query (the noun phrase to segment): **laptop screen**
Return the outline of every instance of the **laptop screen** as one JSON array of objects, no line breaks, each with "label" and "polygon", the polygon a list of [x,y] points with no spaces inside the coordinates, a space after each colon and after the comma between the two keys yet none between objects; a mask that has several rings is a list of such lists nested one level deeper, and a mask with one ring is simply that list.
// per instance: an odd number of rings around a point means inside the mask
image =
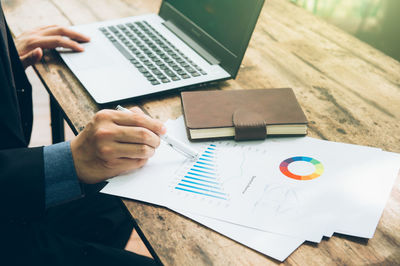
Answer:
[{"label": "laptop screen", "polygon": [[249,26],[254,17],[259,11],[257,5],[260,1],[258,0],[196,0],[192,1],[184,0],[167,0],[170,4],[190,20],[221,44],[232,53],[236,55],[241,53],[244,45],[247,45],[246,36],[249,30]]}]

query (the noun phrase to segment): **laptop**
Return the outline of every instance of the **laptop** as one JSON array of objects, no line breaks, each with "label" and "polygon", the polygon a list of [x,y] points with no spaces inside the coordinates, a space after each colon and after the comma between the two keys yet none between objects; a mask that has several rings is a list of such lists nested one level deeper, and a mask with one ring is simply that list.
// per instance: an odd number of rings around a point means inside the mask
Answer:
[{"label": "laptop", "polygon": [[265,0],[163,0],[158,14],[143,15],[72,27],[75,30],[91,37],[91,42],[83,44],[86,51],[79,53],[58,50],[62,58],[91,96],[98,104],[103,105],[160,93],[199,87],[210,82],[235,78],[240,66]]}]

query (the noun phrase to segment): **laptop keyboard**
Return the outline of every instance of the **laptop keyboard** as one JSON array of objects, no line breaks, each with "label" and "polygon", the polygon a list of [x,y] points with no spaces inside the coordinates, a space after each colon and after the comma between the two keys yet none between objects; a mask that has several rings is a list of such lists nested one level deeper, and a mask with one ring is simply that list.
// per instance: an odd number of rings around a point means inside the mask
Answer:
[{"label": "laptop keyboard", "polygon": [[99,29],[112,44],[143,74],[152,85],[157,85],[201,76],[208,74],[172,44],[156,30],[146,21],[139,22],[121,24],[114,26],[103,27]]}]

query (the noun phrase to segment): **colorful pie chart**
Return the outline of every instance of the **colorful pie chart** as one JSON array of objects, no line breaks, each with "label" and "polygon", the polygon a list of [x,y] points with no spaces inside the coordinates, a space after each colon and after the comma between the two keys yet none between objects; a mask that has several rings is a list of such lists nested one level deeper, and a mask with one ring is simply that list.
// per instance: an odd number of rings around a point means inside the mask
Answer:
[{"label": "colorful pie chart", "polygon": [[[298,180],[311,180],[317,178],[322,175],[323,171],[324,173],[324,168],[321,162],[315,159],[310,157],[300,156],[295,156],[297,157],[292,157],[285,160],[281,162],[280,166],[280,171],[286,176],[293,179]],[[294,173],[292,173],[289,169],[289,165],[294,162],[306,162],[311,164],[315,166],[315,170],[312,174],[306,175],[298,175]]]}]

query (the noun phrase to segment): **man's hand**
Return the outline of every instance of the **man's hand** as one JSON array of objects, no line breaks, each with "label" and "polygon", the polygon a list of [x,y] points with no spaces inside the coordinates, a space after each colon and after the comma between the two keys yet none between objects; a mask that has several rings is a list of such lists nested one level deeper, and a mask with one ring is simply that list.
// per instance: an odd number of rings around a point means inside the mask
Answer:
[{"label": "man's hand", "polygon": [[51,49],[59,47],[69,48],[75,51],[81,52],[85,49],[77,42],[89,42],[90,38],[84,35],[64,27],[53,25],[52,26],[48,26],[37,28],[31,31],[26,32],[17,37],[15,41],[17,50],[24,68],[39,62],[43,55],[43,49]]},{"label": "man's hand", "polygon": [[110,110],[103,110],[98,112],[93,119],[79,135],[71,141],[71,149],[76,170],[78,177],[82,182],[91,184],[100,182],[117,175],[142,167],[153,154],[160,143],[159,135],[166,134],[166,129],[160,121],[153,119],[146,115],[138,108],[131,108],[132,113]]}]

